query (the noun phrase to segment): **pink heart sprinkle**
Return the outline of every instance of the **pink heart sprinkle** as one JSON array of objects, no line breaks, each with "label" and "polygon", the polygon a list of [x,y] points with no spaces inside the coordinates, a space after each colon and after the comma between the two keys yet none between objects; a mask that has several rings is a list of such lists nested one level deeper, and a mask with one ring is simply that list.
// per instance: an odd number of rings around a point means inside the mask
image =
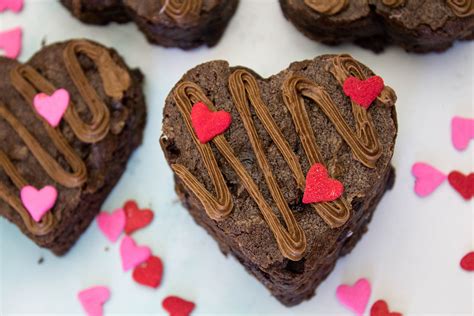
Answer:
[{"label": "pink heart sprinkle", "polygon": [[52,127],[57,127],[62,118],[66,111],[69,104],[70,97],[68,91],[64,89],[58,89],[50,96],[44,93],[40,93],[35,96],[33,102],[35,108],[39,115],[45,119]]},{"label": "pink heart sprinkle", "polygon": [[119,237],[122,233],[124,229],[126,222],[126,217],[124,209],[120,208],[109,214],[109,213],[105,212],[101,212],[97,217],[97,222],[100,229],[107,238],[112,242],[117,241]]},{"label": "pink heart sprinkle", "polygon": [[13,29],[2,32],[0,32],[0,50],[4,50],[4,56],[14,59],[18,57],[21,51],[22,45],[22,29],[19,27]]},{"label": "pink heart sprinkle", "polygon": [[23,7],[23,0],[0,0],[0,12],[2,12],[8,9],[13,11],[13,12],[17,13],[21,11]]},{"label": "pink heart sprinkle", "polygon": [[468,146],[471,139],[474,139],[474,119],[458,117],[453,117],[451,124],[451,132],[453,146],[458,150],[465,150]]},{"label": "pink heart sprinkle", "polygon": [[27,210],[35,221],[39,222],[44,215],[55,205],[57,198],[58,194],[56,189],[52,186],[46,186],[40,190],[38,190],[32,186],[26,186],[21,189],[20,195],[22,203]]},{"label": "pink heart sprinkle", "polygon": [[144,246],[142,247],[138,247],[132,238],[126,235],[121,242],[120,248],[120,252],[122,260],[122,265],[124,272],[134,268],[147,260],[151,256],[151,252],[149,248]]},{"label": "pink heart sprinkle", "polygon": [[363,315],[369,300],[371,293],[371,286],[368,280],[364,278],[357,281],[353,286],[345,285],[341,285],[337,288],[336,293],[337,298],[340,302],[358,315]]},{"label": "pink heart sprinkle", "polygon": [[429,195],[440,185],[446,180],[447,176],[440,171],[433,167],[425,163],[418,162],[414,164],[412,168],[412,173],[415,178],[415,185],[414,189],[416,194],[421,197],[425,197]]},{"label": "pink heart sprinkle", "polygon": [[110,292],[108,288],[103,286],[95,286],[97,287],[92,287],[84,290],[78,293],[78,298],[80,302],[88,316],[103,316],[103,305],[110,297]]}]

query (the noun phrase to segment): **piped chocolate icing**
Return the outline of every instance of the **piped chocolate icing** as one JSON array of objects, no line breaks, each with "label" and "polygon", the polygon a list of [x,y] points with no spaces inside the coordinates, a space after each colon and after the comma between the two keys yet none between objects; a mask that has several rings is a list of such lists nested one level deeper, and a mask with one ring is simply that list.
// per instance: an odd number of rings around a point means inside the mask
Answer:
[{"label": "piped chocolate icing", "polygon": [[164,13],[179,24],[180,26],[190,25],[197,22],[200,16],[200,13],[203,5],[202,0],[161,0],[162,6],[160,12]]},{"label": "piped chocolate icing", "polygon": [[446,0],[448,5],[452,10],[454,14],[460,17],[465,17],[469,16],[474,15],[474,1],[472,0]]},{"label": "piped chocolate icing", "polygon": [[[123,92],[129,88],[131,80],[127,71],[115,63],[107,50],[89,42],[81,40],[72,41],[65,47],[63,55],[65,66],[70,77],[90,110],[91,116],[90,122],[86,123],[80,117],[71,101],[64,116],[64,120],[70,127],[78,139],[85,143],[96,143],[100,141],[108,134],[110,127],[110,113],[108,107],[99,97],[90,84],[78,60],[78,54],[83,54],[89,57],[95,64],[101,77],[105,93],[114,100],[121,100]],[[7,108],[4,104],[0,103],[0,118],[6,121],[20,137],[35,158],[45,171],[54,181],[67,188],[79,188],[87,181],[87,169],[85,163],[68,143],[59,128],[53,128],[44,119],[37,115],[53,144],[62,155],[69,166],[68,171],[64,168],[51,156],[28,130]],[[19,65],[11,70],[10,79],[12,84],[34,111],[33,99],[36,94],[42,92],[50,95],[56,90],[55,86],[33,68],[27,65]],[[59,218],[60,214],[47,213],[39,223],[34,222],[17,195],[13,194],[6,184],[0,182],[0,198],[9,204],[21,217],[27,229],[34,235],[44,235],[50,232]],[[23,178],[5,152],[0,149],[0,165],[16,187],[20,189],[29,183]]]}]

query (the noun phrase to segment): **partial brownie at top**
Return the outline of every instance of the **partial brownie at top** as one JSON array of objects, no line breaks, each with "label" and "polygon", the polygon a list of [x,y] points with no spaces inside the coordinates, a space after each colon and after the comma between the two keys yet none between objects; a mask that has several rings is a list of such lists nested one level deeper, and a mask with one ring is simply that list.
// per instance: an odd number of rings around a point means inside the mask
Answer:
[{"label": "partial brownie at top", "polygon": [[398,45],[410,52],[424,53],[434,51],[443,51],[450,47],[456,40],[470,40],[474,38],[474,0],[280,0],[281,7],[286,18],[294,24],[299,30],[312,39],[331,45],[335,45],[344,42],[352,42],[377,52],[382,51],[385,46],[392,44]]},{"label": "partial brownie at top", "polygon": [[99,24],[106,24],[110,22],[122,22],[134,21],[147,38],[150,43],[156,44],[167,47],[178,47],[184,49],[191,49],[204,44],[211,47],[217,44],[224,32],[226,27],[237,8],[238,0],[61,0],[64,6],[68,8],[74,16],[86,23]]},{"label": "partial brownie at top", "polygon": [[285,305],[294,305],[314,295],[315,289],[332,270],[338,258],[350,251],[365,231],[376,206],[393,181],[391,162],[397,131],[395,106],[396,94],[366,67],[347,55],[324,55],[311,60],[293,63],[285,70],[267,79],[244,67],[230,67],[226,61],[212,61],[189,70],[175,86],[167,97],[164,110],[163,131],[160,141],[167,160],[175,175],[176,191],[184,205],[193,217],[217,242],[224,253],[233,255]]},{"label": "partial brownie at top", "polygon": [[89,40],[73,40],[45,46],[28,61],[23,64],[11,59],[0,58],[0,215],[12,222],[26,235],[41,247],[47,248],[60,256],[69,250],[100,210],[101,205],[122,175],[132,151],[141,143],[145,124],[146,110],[142,89],[143,77],[139,70],[130,69],[116,51]]}]

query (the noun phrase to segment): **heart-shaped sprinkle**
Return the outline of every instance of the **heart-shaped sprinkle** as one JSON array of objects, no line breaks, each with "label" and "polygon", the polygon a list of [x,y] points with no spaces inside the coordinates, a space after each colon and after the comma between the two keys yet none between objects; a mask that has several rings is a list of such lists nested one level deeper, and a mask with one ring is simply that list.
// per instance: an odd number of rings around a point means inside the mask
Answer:
[{"label": "heart-shaped sprinkle", "polygon": [[303,197],[303,203],[306,204],[321,202],[326,202],[335,200],[341,196],[344,190],[342,183],[335,179],[329,178],[327,170],[323,164],[315,163],[310,169],[306,177],[306,185]]},{"label": "heart-shaped sprinkle", "polygon": [[460,263],[461,268],[467,271],[474,271],[474,252],[470,252],[463,257]]},{"label": "heart-shaped sprinkle", "polygon": [[232,118],[230,114],[224,111],[220,111],[214,112],[210,111],[208,107],[202,102],[197,102],[193,107],[191,113],[191,119],[193,128],[200,142],[204,144],[208,142],[218,135],[224,133],[230,126],[232,122]]},{"label": "heart-shaped sprinkle", "polygon": [[16,13],[20,12],[22,10],[23,6],[23,0],[0,0],[0,12],[2,12],[8,9]]},{"label": "heart-shaped sprinkle", "polygon": [[22,203],[27,210],[35,221],[39,222],[44,215],[50,210],[52,209],[56,202],[58,194],[56,189],[52,186],[46,186],[39,190],[32,186],[26,186],[21,189],[20,195]]},{"label": "heart-shaped sprinkle", "polygon": [[88,316],[103,316],[103,305],[110,297],[110,292],[108,288],[103,286],[95,286],[97,287],[92,287],[84,290],[78,293],[78,298],[80,302]]},{"label": "heart-shaped sprinkle", "polygon": [[452,171],[448,176],[448,180],[450,184],[455,190],[459,192],[462,197],[466,200],[471,199],[474,195],[474,173],[471,173],[467,176],[458,171]]},{"label": "heart-shaped sprinkle", "polygon": [[363,315],[370,297],[371,293],[371,285],[367,279],[359,279],[353,286],[345,285],[341,285],[337,288],[336,293],[337,298],[343,305],[347,307],[358,315]]},{"label": "heart-shaped sprinkle", "polygon": [[97,217],[97,222],[100,229],[107,238],[112,242],[117,241],[119,237],[122,233],[124,229],[126,220],[125,211],[122,209],[118,209],[110,214],[106,212],[101,212]]},{"label": "heart-shaped sprinkle", "polygon": [[57,89],[50,97],[46,94],[42,93],[37,94],[34,98],[33,102],[35,108],[39,115],[43,117],[52,127],[57,127],[68,107],[70,98],[68,91],[64,89]]},{"label": "heart-shaped sprinkle", "polygon": [[372,76],[365,80],[361,80],[355,77],[349,77],[344,81],[343,88],[344,93],[348,96],[355,102],[366,109],[368,109],[372,103],[380,94],[384,87],[384,82],[382,78],[378,76]]},{"label": "heart-shaped sprinkle", "polygon": [[415,163],[412,168],[412,173],[415,178],[415,185],[414,189],[416,194],[421,197],[425,197],[429,195],[440,185],[446,180],[447,176],[440,171],[433,167],[425,163]]},{"label": "heart-shaped sprinkle", "polygon": [[136,267],[133,272],[133,279],[138,283],[149,287],[156,288],[160,285],[162,278],[163,270],[163,266],[162,262],[160,258],[155,256],[151,256],[148,260]]},{"label": "heart-shaped sprinkle", "polygon": [[162,305],[165,310],[169,313],[169,316],[187,316],[191,314],[195,307],[195,305],[193,302],[187,301],[179,297],[175,296],[169,296],[163,300]]},{"label": "heart-shaped sprinkle", "polygon": [[124,236],[121,242],[120,248],[120,252],[122,260],[122,267],[124,271],[127,271],[134,268],[140,264],[144,262],[151,256],[151,252],[149,248],[145,246],[140,247],[136,245],[136,244],[132,238],[128,236]]},{"label": "heart-shaped sprinkle", "polygon": [[147,226],[152,221],[154,217],[154,213],[150,209],[146,209],[140,210],[136,202],[131,200],[124,203],[124,209],[126,218],[125,233],[129,235],[137,230]]},{"label": "heart-shaped sprinkle", "polygon": [[388,304],[383,300],[377,300],[372,306],[370,312],[370,316],[402,316],[402,314],[398,312],[390,312],[388,306]]},{"label": "heart-shaped sprinkle", "polygon": [[471,139],[474,139],[474,119],[458,117],[453,117],[451,124],[451,133],[453,146],[458,150],[465,150],[468,146]]},{"label": "heart-shaped sprinkle", "polygon": [[10,58],[14,59],[18,57],[21,51],[22,47],[22,29],[19,27],[13,29],[2,32],[0,32],[0,50],[4,50],[4,56]]}]

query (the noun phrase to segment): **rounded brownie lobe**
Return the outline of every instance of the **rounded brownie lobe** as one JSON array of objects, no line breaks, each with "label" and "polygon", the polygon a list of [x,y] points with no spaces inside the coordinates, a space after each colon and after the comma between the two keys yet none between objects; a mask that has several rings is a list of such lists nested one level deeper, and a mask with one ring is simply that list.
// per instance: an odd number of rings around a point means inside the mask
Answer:
[{"label": "rounded brownie lobe", "polygon": [[203,45],[211,47],[217,44],[224,32],[226,27],[237,8],[238,0],[114,0],[97,0],[93,1],[85,0],[61,0],[64,6],[70,10],[73,15],[85,23],[100,24],[106,24],[110,22],[123,22],[134,21],[150,43],[168,47],[178,47],[184,49],[191,49]]},{"label": "rounded brownie lobe", "polygon": [[[225,253],[231,252],[281,300],[286,304],[292,305],[312,295],[314,289],[331,270],[338,256],[342,254],[344,246],[349,249],[349,231],[360,237],[380,197],[387,188],[392,173],[390,163],[397,131],[395,108],[376,100],[368,111],[381,147],[380,156],[373,169],[354,159],[351,149],[340,135],[335,126],[314,102],[305,97],[304,104],[322,157],[331,175],[343,183],[345,189],[344,197],[351,206],[351,216],[345,225],[332,229],[315,211],[311,206],[302,203],[303,191],[299,188],[294,176],[283,156],[257,116],[254,106],[250,106],[251,115],[272,171],[296,221],[306,236],[307,247],[301,260],[294,263],[283,256],[272,233],[259,208],[244,186],[241,180],[213,143],[211,147],[232,197],[233,209],[227,218],[217,221],[210,219],[199,200],[179,176],[175,176],[177,193],[197,222],[204,227],[218,241],[221,248]],[[286,80],[297,75],[306,78],[326,91],[351,129],[355,129],[356,122],[353,115],[350,99],[344,95],[340,84],[329,70],[336,56],[328,55],[309,60],[293,63],[285,70],[267,79],[263,79],[249,70],[241,67],[230,67],[226,61],[214,61],[200,65],[187,72],[166,99],[161,144],[170,165],[181,164],[212,194],[216,193],[208,172],[179,110],[174,95],[178,86],[185,81],[197,84],[218,110],[224,110],[232,114],[232,126],[225,132],[224,137],[279,219],[283,221],[271,195],[240,115],[233,100],[229,87],[229,78],[234,71],[243,69],[254,74],[263,100],[278,128],[298,158],[304,174],[309,170],[310,165],[290,114],[283,100],[282,88]],[[366,76],[374,75],[369,69],[359,65]],[[318,268],[320,275],[313,274]],[[326,260],[327,268],[322,268]]]},{"label": "rounded brownie lobe", "polygon": [[[110,116],[105,122],[106,126],[105,134],[87,142],[80,140],[65,117],[56,130],[65,140],[78,160],[83,162],[86,174],[81,185],[63,185],[57,182],[45,170],[26,143],[5,119],[0,118],[0,129],[1,149],[12,162],[18,172],[28,184],[40,188],[46,185],[51,185],[57,188],[59,193],[55,206],[50,213],[56,221],[47,232],[39,234],[30,229],[11,205],[0,199],[0,213],[15,224],[27,235],[40,246],[48,248],[57,254],[63,254],[70,248],[100,210],[100,206],[125,170],[127,160],[135,148],[141,143],[146,114],[145,104],[141,88],[143,77],[139,71],[129,69],[122,59],[115,51],[89,41],[82,40],[65,42],[47,46],[33,56],[25,65],[31,68],[57,88],[66,89],[70,95],[70,104],[83,122],[90,123],[92,119],[91,111],[67,69],[64,54],[65,49],[71,45],[79,43],[108,53],[114,65],[124,73],[130,81],[120,97],[111,97],[105,90],[102,78],[97,65],[90,57],[83,53],[77,54],[77,60],[90,86],[105,106]],[[0,102],[29,132],[60,167],[68,173],[74,173],[70,163],[52,140],[47,129],[19,88],[25,86],[13,80],[12,73],[21,66],[18,62],[0,57],[1,86]],[[0,166],[0,181],[15,196],[19,196],[18,189],[4,170]],[[41,83],[38,79],[29,81],[33,87]]]},{"label": "rounded brownie lobe", "polygon": [[[423,53],[433,51],[442,51],[450,47],[454,41],[472,39],[474,35],[474,11],[456,7],[454,1],[438,0],[407,0],[403,1],[349,0],[347,7],[332,15],[328,15],[318,12],[306,4],[304,0],[280,0],[280,4],[286,18],[292,22],[299,30],[312,39],[331,45],[349,41],[377,52],[382,51],[384,47],[390,44],[396,44],[411,52]],[[472,5],[472,0],[466,0],[464,6]]]}]

